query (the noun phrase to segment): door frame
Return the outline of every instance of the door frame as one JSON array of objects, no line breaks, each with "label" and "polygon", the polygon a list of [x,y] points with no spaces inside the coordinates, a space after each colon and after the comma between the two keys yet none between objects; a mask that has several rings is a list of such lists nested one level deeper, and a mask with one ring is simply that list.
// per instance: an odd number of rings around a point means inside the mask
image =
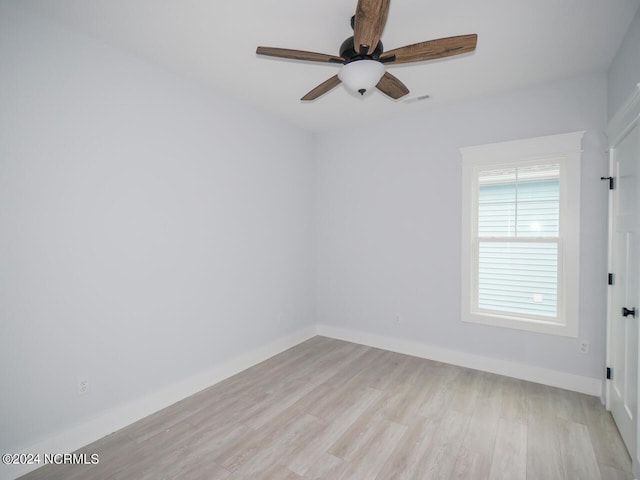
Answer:
[{"label": "door frame", "polygon": [[[609,176],[615,176],[615,166],[613,160],[614,149],[634,127],[638,126],[638,145],[640,150],[640,82],[625,102],[609,122],[606,134],[608,138],[609,154]],[[617,311],[613,313],[613,293],[611,288],[607,288],[606,354],[606,366],[611,365],[613,345],[612,332],[612,323]],[[608,262],[608,271],[613,273],[613,256],[612,249],[614,233],[613,229],[614,213],[613,190],[610,190],[609,197],[608,246],[607,250]],[[636,477],[640,477],[640,429],[637,425],[636,432],[638,439],[636,452],[630,452],[633,464],[633,472]],[[611,382],[605,379],[604,397],[606,409],[611,411]],[[640,390],[640,379],[638,385]],[[640,391],[638,397],[640,400]]]}]

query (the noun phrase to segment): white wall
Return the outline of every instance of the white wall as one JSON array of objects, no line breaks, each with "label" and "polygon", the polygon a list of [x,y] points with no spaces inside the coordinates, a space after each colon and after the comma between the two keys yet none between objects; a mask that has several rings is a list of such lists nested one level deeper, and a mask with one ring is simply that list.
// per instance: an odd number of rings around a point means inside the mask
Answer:
[{"label": "white wall", "polygon": [[608,111],[610,119],[622,105],[640,81],[640,10],[639,8],[609,69],[608,74]]},{"label": "white wall", "polygon": [[[607,189],[598,178],[607,172],[603,132],[606,119],[606,75],[602,73],[535,88],[433,109],[373,125],[328,133],[320,137],[317,153],[317,303],[318,323],[388,337],[396,337],[442,348],[599,379],[603,376],[606,303],[606,235]],[[582,167],[582,208],[580,315],[579,338],[590,341],[590,354],[579,355],[577,339],[462,323],[460,309],[460,267],[461,161],[459,147],[577,131],[586,129]],[[401,313],[401,325],[393,324],[394,312]]]},{"label": "white wall", "polygon": [[[135,399],[313,324],[313,180],[311,135],[102,44],[25,13],[0,2],[0,344],[0,452],[13,452]],[[91,393],[80,398],[76,393],[76,376],[89,375]]]}]

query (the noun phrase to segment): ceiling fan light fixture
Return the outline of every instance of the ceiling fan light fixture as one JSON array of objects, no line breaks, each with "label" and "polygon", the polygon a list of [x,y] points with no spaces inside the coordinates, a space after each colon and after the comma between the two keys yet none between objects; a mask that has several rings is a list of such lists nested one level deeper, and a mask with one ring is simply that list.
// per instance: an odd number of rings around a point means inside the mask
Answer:
[{"label": "ceiling fan light fixture", "polygon": [[397,78],[385,70],[386,65],[420,62],[457,55],[474,51],[477,43],[477,34],[460,35],[425,41],[385,51],[380,37],[383,32],[389,11],[390,0],[357,0],[356,12],[351,21],[353,35],[346,39],[339,48],[339,56],[300,50],[259,46],[255,54],[294,60],[338,64],[343,65],[340,71],[314,88],[299,100],[306,102],[313,101],[343,83],[348,90],[364,95],[369,89],[376,88],[392,100],[397,100],[409,94],[409,89]]},{"label": "ceiling fan light fixture", "polygon": [[364,59],[352,61],[343,66],[338,73],[338,77],[343,84],[351,91],[360,93],[362,96],[367,91],[375,87],[385,73],[385,69],[382,63],[375,60]]}]

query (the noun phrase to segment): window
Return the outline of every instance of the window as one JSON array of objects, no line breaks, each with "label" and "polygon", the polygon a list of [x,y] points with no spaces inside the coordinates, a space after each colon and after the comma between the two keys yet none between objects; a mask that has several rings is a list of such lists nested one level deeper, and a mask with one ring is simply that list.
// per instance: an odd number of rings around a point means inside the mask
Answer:
[{"label": "window", "polygon": [[578,330],[580,185],[580,145],[584,131],[460,149],[463,157],[462,220],[462,320],[470,322],[576,337]]}]

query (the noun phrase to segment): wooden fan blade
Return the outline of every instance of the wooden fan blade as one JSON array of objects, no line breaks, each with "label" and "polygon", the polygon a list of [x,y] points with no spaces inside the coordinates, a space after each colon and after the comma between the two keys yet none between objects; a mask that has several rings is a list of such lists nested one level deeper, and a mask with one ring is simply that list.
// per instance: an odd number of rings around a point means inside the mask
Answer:
[{"label": "wooden fan blade", "polygon": [[290,59],[317,62],[342,64],[346,61],[340,57],[326,54],[289,49],[258,46],[256,52],[259,55],[277,57]]},{"label": "wooden fan blade", "polygon": [[376,86],[376,88],[388,96],[394,99],[398,99],[408,94],[409,90],[400,80],[388,72],[385,73]]},{"label": "wooden fan blade", "polygon": [[378,44],[385,25],[389,9],[390,0],[359,0],[357,6],[354,21],[354,49],[358,52],[364,54],[373,52]]},{"label": "wooden fan blade", "polygon": [[337,75],[335,75],[319,85],[306,94],[305,96],[300,99],[303,101],[310,101],[314,100],[339,85],[341,82]]},{"label": "wooden fan blade", "polygon": [[469,52],[475,50],[477,41],[477,34],[471,34],[465,35],[450,37],[427,41],[403,47],[385,52],[380,56],[380,61],[386,64],[397,64],[415,62],[441,58]]}]

